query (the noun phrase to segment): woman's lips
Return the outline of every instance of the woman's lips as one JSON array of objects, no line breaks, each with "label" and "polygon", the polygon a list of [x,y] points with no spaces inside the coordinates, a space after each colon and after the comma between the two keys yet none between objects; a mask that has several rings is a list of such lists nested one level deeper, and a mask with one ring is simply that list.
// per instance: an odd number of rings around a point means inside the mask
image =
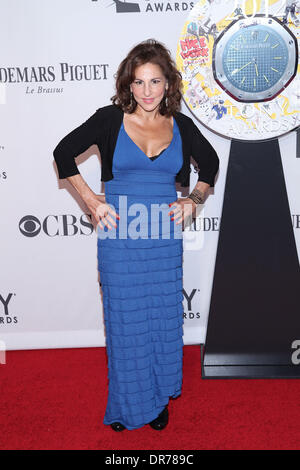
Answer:
[{"label": "woman's lips", "polygon": [[142,100],[146,103],[151,103],[155,100],[153,99],[144,99]]}]

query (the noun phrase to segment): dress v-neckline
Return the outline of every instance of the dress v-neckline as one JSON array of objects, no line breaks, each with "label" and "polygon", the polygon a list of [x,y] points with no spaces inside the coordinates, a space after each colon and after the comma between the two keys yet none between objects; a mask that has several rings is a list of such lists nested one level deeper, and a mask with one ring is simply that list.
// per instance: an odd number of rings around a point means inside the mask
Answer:
[{"label": "dress v-neckline", "polygon": [[[123,129],[125,133],[127,136],[136,147],[147,159],[148,160],[153,163],[158,160],[159,157],[164,154],[165,151],[168,150],[173,142],[174,139],[175,121],[174,117],[172,115],[173,126],[172,130],[173,130],[172,138],[170,144],[157,155],[150,157],[138,146],[128,134],[126,130],[125,131],[124,118],[123,119],[122,123]],[[154,157],[158,157],[153,160],[151,159]]]}]

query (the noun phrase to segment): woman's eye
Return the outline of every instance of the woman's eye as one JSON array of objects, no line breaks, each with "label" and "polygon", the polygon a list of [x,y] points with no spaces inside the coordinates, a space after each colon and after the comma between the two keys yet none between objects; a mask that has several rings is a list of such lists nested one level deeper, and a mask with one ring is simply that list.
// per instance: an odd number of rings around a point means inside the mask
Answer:
[{"label": "woman's eye", "polygon": [[[153,79],[152,82],[154,84],[159,84],[160,82],[160,80],[158,79]],[[142,81],[135,81],[135,83],[134,81],[135,85],[141,85],[142,83]]]}]

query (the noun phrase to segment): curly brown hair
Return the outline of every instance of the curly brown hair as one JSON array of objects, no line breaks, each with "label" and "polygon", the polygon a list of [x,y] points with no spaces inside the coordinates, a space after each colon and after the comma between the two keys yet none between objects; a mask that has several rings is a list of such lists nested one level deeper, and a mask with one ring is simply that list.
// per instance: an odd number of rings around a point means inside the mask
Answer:
[{"label": "curly brown hair", "polygon": [[177,69],[175,63],[171,57],[170,51],[161,43],[153,39],[147,39],[131,49],[126,58],[121,62],[115,75],[116,81],[116,94],[110,100],[125,112],[129,113],[133,113],[137,107],[137,103],[133,96],[131,100],[130,85],[135,79],[134,73],[138,66],[150,63],[158,65],[161,69],[168,82],[168,88],[160,104],[159,110],[161,115],[170,116],[180,109],[182,95],[181,91],[182,87],[182,78],[181,74]]}]

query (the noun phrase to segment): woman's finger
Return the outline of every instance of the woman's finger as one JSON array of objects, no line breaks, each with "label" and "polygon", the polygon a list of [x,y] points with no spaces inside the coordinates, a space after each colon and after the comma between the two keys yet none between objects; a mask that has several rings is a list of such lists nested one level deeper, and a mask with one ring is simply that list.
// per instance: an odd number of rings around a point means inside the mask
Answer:
[{"label": "woman's finger", "polygon": [[110,214],[116,218],[116,219],[120,220],[120,216],[109,206],[111,205],[104,203],[102,203],[97,206],[96,211],[97,218],[101,216],[102,217],[106,217]]},{"label": "woman's finger", "polygon": [[171,220],[178,220],[182,215],[182,208],[179,206],[177,211],[174,214],[174,215]]},{"label": "woman's finger", "polygon": [[109,223],[109,221],[112,222],[113,220],[108,214],[107,216],[101,217],[100,221],[110,230],[112,229],[112,227]]},{"label": "woman's finger", "polygon": [[113,215],[116,219],[120,219],[120,217],[108,204],[107,209],[111,215]]},{"label": "woman's finger", "polygon": [[170,220],[176,220],[176,224],[178,225],[178,224],[189,220],[190,215],[191,217],[192,211],[191,206],[190,204],[186,204],[184,201],[180,201],[180,203],[179,208],[177,212],[175,212],[174,217]]},{"label": "woman's finger", "polygon": [[175,214],[179,211],[177,210],[180,210],[180,206],[176,203],[178,202],[171,204],[171,209],[172,209],[168,214],[168,215]]},{"label": "woman's finger", "polygon": [[107,215],[106,220],[107,221],[109,221],[116,229],[117,225],[111,216],[112,215]]}]

